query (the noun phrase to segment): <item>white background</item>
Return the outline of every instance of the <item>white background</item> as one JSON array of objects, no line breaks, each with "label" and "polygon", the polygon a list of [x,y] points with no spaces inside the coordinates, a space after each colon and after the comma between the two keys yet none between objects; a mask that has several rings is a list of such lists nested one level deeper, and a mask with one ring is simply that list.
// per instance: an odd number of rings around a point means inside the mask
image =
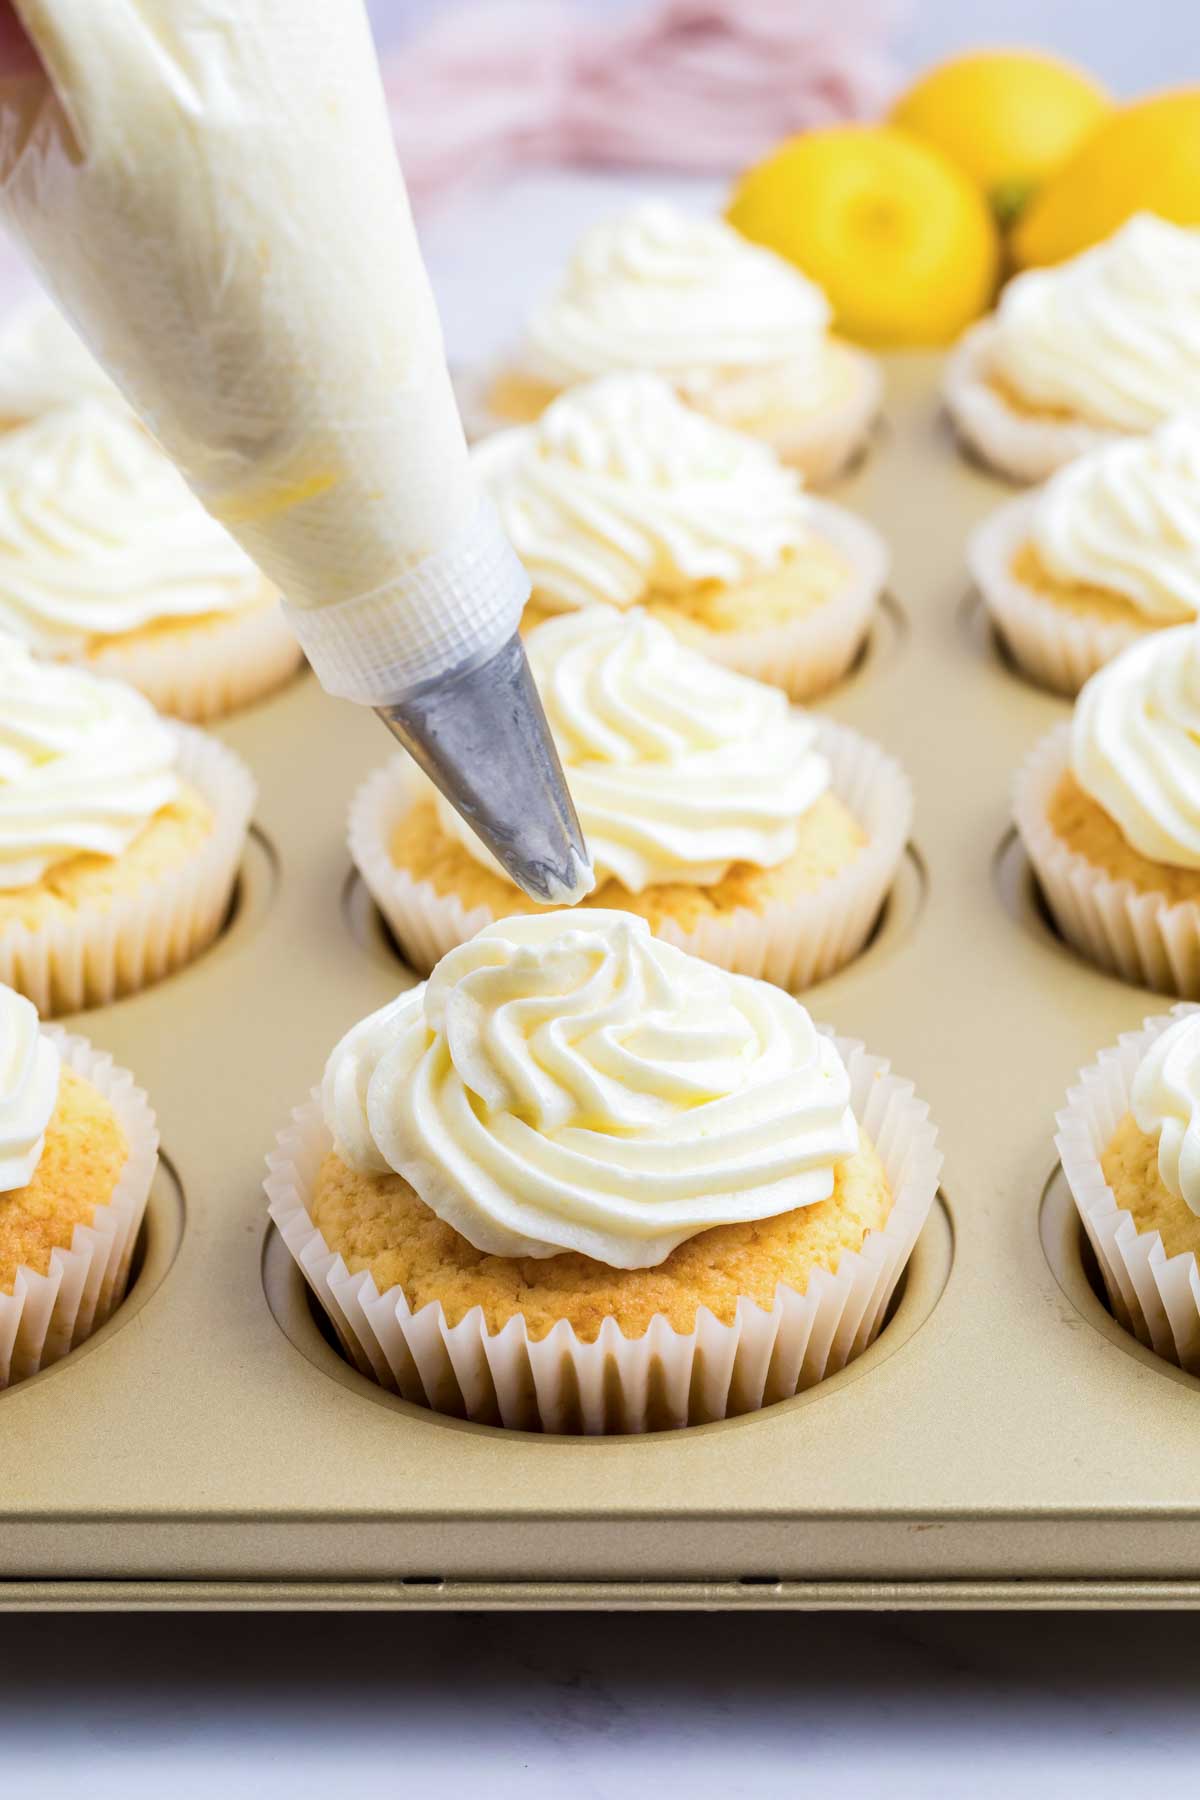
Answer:
[{"label": "white background", "polygon": [[[4,1800],[283,1797],[476,1793],[500,1800],[778,1796],[1122,1796],[1195,1792],[1200,1781],[1200,1623],[1189,1616],[483,1616],[117,1617],[0,1618],[0,1795]],[[428,225],[424,236],[455,359],[486,354],[511,338],[527,296],[549,273],[574,229],[622,198],[623,183],[534,173],[484,202],[458,204]],[[928,0],[916,6],[902,41],[911,67],[962,43],[1029,36],[1080,56],[1125,91],[1200,75],[1196,0],[1145,0],[1119,9],[1103,0]],[[428,4],[375,0],[373,12],[384,34]]]}]

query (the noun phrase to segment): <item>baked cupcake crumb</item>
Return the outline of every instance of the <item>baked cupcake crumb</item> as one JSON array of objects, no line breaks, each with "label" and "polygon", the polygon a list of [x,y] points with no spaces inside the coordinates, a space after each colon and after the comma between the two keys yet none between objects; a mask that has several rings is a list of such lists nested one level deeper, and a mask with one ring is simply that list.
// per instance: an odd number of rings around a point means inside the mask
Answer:
[{"label": "baked cupcake crumb", "polygon": [[1183,1198],[1173,1195],[1163,1182],[1158,1167],[1158,1139],[1142,1132],[1131,1113],[1126,1113],[1101,1158],[1101,1168],[1119,1209],[1130,1212],[1139,1232],[1158,1231],[1169,1256],[1184,1253],[1200,1254],[1200,1220]]},{"label": "baked cupcake crumb", "polygon": [[41,1276],[48,1273],[53,1249],[69,1249],[76,1225],[90,1225],[97,1207],[110,1201],[129,1154],[129,1146],[112,1105],[91,1083],[65,1065],[61,1071],[57,1106],[46,1131],[44,1150],[31,1180],[22,1188],[0,1193],[0,1293],[12,1295],[18,1266],[25,1265]]}]

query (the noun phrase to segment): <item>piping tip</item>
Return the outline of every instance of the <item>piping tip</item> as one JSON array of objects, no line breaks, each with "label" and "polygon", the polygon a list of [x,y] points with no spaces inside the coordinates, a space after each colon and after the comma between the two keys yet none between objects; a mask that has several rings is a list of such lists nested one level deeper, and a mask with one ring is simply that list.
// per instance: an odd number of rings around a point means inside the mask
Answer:
[{"label": "piping tip", "polygon": [[418,687],[397,702],[374,710],[524,893],[542,904],[572,905],[595,886],[589,857],[519,634],[515,631],[501,649],[485,660]]}]

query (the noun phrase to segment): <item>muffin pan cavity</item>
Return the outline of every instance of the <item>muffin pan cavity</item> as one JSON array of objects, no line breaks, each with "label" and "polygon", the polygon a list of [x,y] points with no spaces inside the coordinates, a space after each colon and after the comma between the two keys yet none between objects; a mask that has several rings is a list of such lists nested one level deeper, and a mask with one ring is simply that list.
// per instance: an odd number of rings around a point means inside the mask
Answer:
[{"label": "muffin pan cavity", "polygon": [[[271,1312],[281,1331],[302,1357],[352,1395],[440,1427],[450,1422],[457,1428],[507,1442],[513,1434],[500,1426],[467,1422],[446,1395],[441,1396],[438,1413],[403,1399],[359,1372],[342,1348],[330,1319],[316,1300],[274,1226],[269,1226],[263,1241],[261,1264],[263,1290]],[[954,1236],[949,1206],[940,1192],[891,1301],[885,1323],[873,1342],[850,1365],[797,1395],[716,1423],[688,1427],[687,1437],[749,1427],[780,1409],[802,1408],[832,1396],[878,1367],[911,1340],[933,1313],[949,1278],[954,1255]],[[570,1438],[565,1440],[602,1446],[622,1441],[618,1435],[598,1438]],[[661,1443],[679,1435],[658,1433]]]},{"label": "muffin pan cavity", "polygon": [[[168,1275],[183,1240],[186,1227],[186,1208],[183,1186],[169,1152],[160,1146],[158,1166],[134,1247],[126,1293],[107,1320],[80,1345],[38,1373],[0,1391],[0,1406],[21,1396],[39,1395],[54,1378],[75,1370],[135,1319]],[[45,1396],[45,1404],[54,1405],[53,1391]]]}]

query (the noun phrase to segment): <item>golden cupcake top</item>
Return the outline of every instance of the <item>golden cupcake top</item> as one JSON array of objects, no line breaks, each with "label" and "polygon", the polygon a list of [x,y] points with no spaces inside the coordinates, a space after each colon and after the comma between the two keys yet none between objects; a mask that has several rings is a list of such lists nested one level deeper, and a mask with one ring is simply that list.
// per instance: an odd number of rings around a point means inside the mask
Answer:
[{"label": "golden cupcake top", "polygon": [[1125,438],[1103,445],[1061,468],[1036,495],[1030,514],[1030,540],[1042,565],[1058,582],[1098,587],[1129,602],[1149,621],[1169,624],[1200,614],[1200,422],[1177,416],[1144,437]]},{"label": "golden cupcake top", "polygon": [[533,425],[502,432],[487,439],[473,451],[474,466],[498,507],[507,533],[530,574],[540,606],[562,611],[600,601],[627,607],[650,594],[670,596],[711,582],[730,587],[778,569],[810,537],[809,510],[796,473],[785,467],[767,445],[685,407],[669,383],[654,374],[625,373],[585,383],[560,396]]},{"label": "golden cupcake top", "polygon": [[58,408],[0,438],[0,630],[17,635],[43,655],[70,656],[86,650],[92,641],[132,632],[157,621],[193,619],[235,611],[262,599],[265,582],[249,558],[193,495],[174,466],[126,409],[92,398]]},{"label": "golden cupcake top", "polygon": [[[682,645],[664,623],[642,612],[596,606],[547,620],[528,634],[527,653],[600,883],[615,877],[630,894],[667,880],[715,885],[736,862],[767,868],[783,863],[796,849],[798,820],[830,786],[830,765],[816,747],[818,727],[814,719],[791,706],[782,691],[726,669]],[[437,805],[441,827],[484,865],[498,868],[466,823],[438,796]]]},{"label": "golden cupcake top", "polygon": [[1147,634],[1088,680],[1077,699],[1071,725],[1070,767],[1080,787],[1105,810],[1133,848],[1154,862],[1190,869],[1200,868],[1200,627],[1187,624]]},{"label": "golden cupcake top", "polygon": [[1026,271],[1007,284],[997,310],[989,352],[994,368],[1019,397],[1042,411],[1058,411],[1105,429],[1142,433],[1176,412],[1200,410],[1200,234],[1149,214],[1138,214],[1104,242],[1053,268]]},{"label": "golden cupcake top", "polygon": [[353,1027],[329,1058],[322,1090],[324,1115],[341,1159],[361,1172],[402,1174],[426,1206],[485,1254],[542,1258],[573,1250],[615,1268],[653,1267],[689,1238],[720,1224],[767,1218],[829,1198],[836,1168],[859,1144],[847,1072],[832,1041],[818,1032],[799,1000],[770,984],[727,973],[654,938],[644,922],[627,914],[589,909],[497,921],[442,959],[429,980]]},{"label": "golden cupcake top", "polygon": [[39,662],[15,639],[0,636],[0,891],[30,886],[58,864],[82,855],[119,857],[157,811],[172,802],[179,793],[178,738],[145,698],[123,683],[101,678],[82,669]]},{"label": "golden cupcake top", "polygon": [[30,1001],[6,986],[0,985],[0,1195],[26,1187],[37,1169],[45,1144],[45,1133],[57,1103],[61,1061],[55,1044],[41,1032],[37,1011]]}]

